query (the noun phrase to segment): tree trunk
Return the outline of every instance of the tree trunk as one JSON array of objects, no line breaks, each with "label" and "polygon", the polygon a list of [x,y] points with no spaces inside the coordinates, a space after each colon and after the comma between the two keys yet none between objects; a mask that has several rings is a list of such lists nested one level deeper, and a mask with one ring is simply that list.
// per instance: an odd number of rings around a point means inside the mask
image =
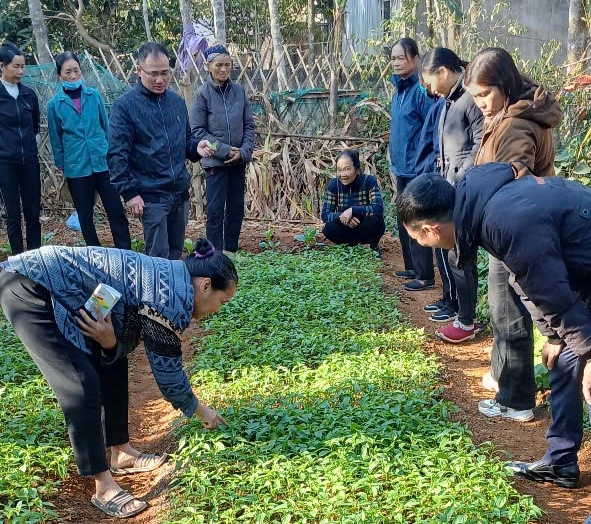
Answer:
[{"label": "tree trunk", "polygon": [[283,57],[283,43],[280,28],[280,22],[278,6],[278,0],[268,0],[270,17],[270,24],[274,58],[277,71],[278,90],[281,91],[288,89],[285,63]]},{"label": "tree trunk", "polygon": [[314,47],[316,26],[315,19],[316,10],[315,7],[315,0],[308,0],[307,15],[308,41],[308,54],[307,59],[309,67],[312,67],[314,63],[315,57]]},{"label": "tree trunk", "polygon": [[435,16],[433,2],[435,0],[426,0],[426,4],[425,9],[426,9],[427,25],[427,31],[428,47],[434,47],[434,38],[435,34],[434,27],[434,20]]},{"label": "tree trunk", "polygon": [[189,0],[179,0],[179,6],[181,17],[182,24],[183,28],[191,24],[192,20]]},{"label": "tree trunk", "polygon": [[[585,0],[569,0],[569,7],[568,43],[567,48],[567,63],[572,64],[584,58],[586,43],[587,26],[585,20]],[[569,71],[573,69],[576,66],[570,66]]]},{"label": "tree trunk", "polygon": [[143,16],[145,28],[147,39],[149,41],[153,41],[152,35],[151,33],[149,19],[148,0],[143,0],[142,5]]},{"label": "tree trunk", "polygon": [[103,49],[101,50],[106,51],[110,54],[112,50],[111,46],[100,41],[91,36],[88,32],[84,25],[83,19],[84,9],[84,0],[78,0],[78,8],[76,14],[74,18],[74,22],[78,32],[82,39],[92,46],[98,49]]},{"label": "tree trunk", "polygon": [[331,75],[329,101],[329,114],[332,128],[336,128],[338,113],[338,95],[341,73],[342,43],[343,37],[345,33],[345,16],[347,0],[335,0],[333,11],[333,41],[331,59],[332,66],[331,71]]},{"label": "tree trunk", "polygon": [[52,56],[49,49],[48,36],[41,4],[39,0],[28,0],[29,12],[32,24],[34,36],[36,41],[37,55],[39,63],[47,63],[52,62]]},{"label": "tree trunk", "polygon": [[226,23],[225,4],[225,0],[212,0],[212,4],[214,16],[214,20],[215,36],[217,41],[222,44],[226,46]]}]

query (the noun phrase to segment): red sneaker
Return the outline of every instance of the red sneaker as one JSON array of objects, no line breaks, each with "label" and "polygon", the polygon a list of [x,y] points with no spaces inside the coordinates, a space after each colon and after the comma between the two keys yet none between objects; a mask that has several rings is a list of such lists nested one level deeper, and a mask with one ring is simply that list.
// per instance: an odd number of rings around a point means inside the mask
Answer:
[{"label": "red sneaker", "polygon": [[461,343],[465,341],[475,339],[475,330],[474,325],[469,328],[465,326],[457,320],[452,324],[436,330],[436,335],[447,342],[454,343]]}]

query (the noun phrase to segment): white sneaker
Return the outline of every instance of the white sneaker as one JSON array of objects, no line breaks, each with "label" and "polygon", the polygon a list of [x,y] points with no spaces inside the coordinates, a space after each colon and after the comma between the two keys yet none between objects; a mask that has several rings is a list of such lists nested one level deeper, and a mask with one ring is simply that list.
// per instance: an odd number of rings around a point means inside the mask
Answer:
[{"label": "white sneaker", "polygon": [[492,390],[496,392],[498,392],[499,391],[498,382],[493,379],[491,373],[492,372],[486,372],[482,378],[482,386],[486,389]]},{"label": "white sneaker", "polygon": [[495,399],[490,400],[486,400],[479,402],[478,406],[479,412],[488,417],[495,417],[499,416],[505,418],[522,422],[527,422],[534,419],[534,415],[532,409],[522,410],[518,410],[508,407],[500,405]]}]

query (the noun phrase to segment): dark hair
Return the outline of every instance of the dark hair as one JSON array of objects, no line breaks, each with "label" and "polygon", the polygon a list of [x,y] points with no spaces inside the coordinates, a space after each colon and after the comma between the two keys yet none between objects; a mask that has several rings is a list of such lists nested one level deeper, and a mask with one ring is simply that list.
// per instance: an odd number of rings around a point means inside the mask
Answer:
[{"label": "dark hair", "polygon": [[23,56],[22,51],[13,43],[8,41],[4,41],[0,48],[0,62],[5,66],[11,63],[15,56]]},{"label": "dark hair", "polygon": [[455,203],[455,188],[444,178],[438,175],[423,174],[412,180],[401,194],[397,198],[396,203],[399,220],[406,225],[411,227],[422,220],[433,220],[442,223],[451,222]]},{"label": "dark hair", "polygon": [[198,238],[194,244],[194,252],[184,258],[189,273],[192,278],[199,277],[207,277],[211,279],[213,290],[227,290],[231,282],[238,283],[238,276],[237,271],[231,259],[221,251],[217,251],[211,242],[204,238]]},{"label": "dark hair", "polygon": [[414,39],[407,37],[403,37],[395,42],[392,46],[391,51],[396,45],[400,45],[404,49],[404,53],[406,58],[411,58],[420,57],[418,45]]},{"label": "dark hair", "polygon": [[346,157],[350,159],[353,165],[358,172],[360,168],[359,152],[354,149],[345,149],[339,153],[336,159],[337,163],[341,158]]},{"label": "dark hair", "polygon": [[170,56],[169,52],[165,46],[159,43],[150,41],[142,44],[138,51],[138,62],[142,63],[146,60],[149,55],[156,56],[160,54],[165,55],[170,61]]},{"label": "dark hair", "polygon": [[64,63],[70,60],[73,60],[77,62],[80,67],[80,61],[76,54],[71,51],[67,51],[59,54],[55,57],[55,62],[57,73],[60,76],[62,68]]},{"label": "dark hair", "polygon": [[421,65],[421,71],[424,73],[433,75],[437,73],[438,69],[444,67],[453,72],[461,73],[463,68],[465,68],[468,64],[467,62],[462,60],[450,49],[442,47],[438,47],[428,51],[422,60]]},{"label": "dark hair", "polygon": [[497,87],[507,98],[510,104],[515,103],[519,98],[526,83],[532,83],[520,74],[510,54],[505,50],[501,48],[486,48],[477,54],[467,67],[463,83],[467,86],[471,84],[477,84],[489,87]]}]

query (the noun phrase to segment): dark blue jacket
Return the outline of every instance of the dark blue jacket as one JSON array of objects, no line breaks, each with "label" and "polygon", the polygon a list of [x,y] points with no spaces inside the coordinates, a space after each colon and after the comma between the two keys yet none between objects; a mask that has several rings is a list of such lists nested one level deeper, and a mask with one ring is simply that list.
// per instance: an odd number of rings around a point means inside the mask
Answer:
[{"label": "dark blue jacket", "polygon": [[391,168],[391,172],[397,176],[411,178],[417,176],[417,169],[416,162],[419,139],[423,125],[433,101],[427,94],[426,90],[420,85],[417,73],[404,80],[395,74],[391,78],[392,83],[397,87],[391,103],[391,119],[389,148]]},{"label": "dark blue jacket", "polygon": [[424,122],[419,139],[417,151],[417,156],[415,161],[417,174],[438,174],[440,171],[436,164],[440,154],[439,138],[438,131],[440,118],[445,104],[445,99],[439,96],[435,101],[431,107]]},{"label": "dark blue jacket", "polygon": [[186,105],[181,97],[169,90],[160,95],[152,93],[140,83],[117,99],[111,108],[110,119],[108,162],[112,182],[126,202],[139,195],[147,202],[158,202],[173,199],[183,201],[189,198],[190,176],[185,164],[186,159],[196,162],[201,158],[197,152],[198,139],[191,133]]},{"label": "dark blue jacket", "polygon": [[480,245],[504,264],[511,273],[510,282],[522,299],[543,335],[562,339],[575,354],[591,356],[591,190],[577,182],[553,177],[536,177],[531,175],[515,180],[518,169],[508,164],[491,163],[468,169],[464,180],[458,182],[453,220],[460,265]]}]

